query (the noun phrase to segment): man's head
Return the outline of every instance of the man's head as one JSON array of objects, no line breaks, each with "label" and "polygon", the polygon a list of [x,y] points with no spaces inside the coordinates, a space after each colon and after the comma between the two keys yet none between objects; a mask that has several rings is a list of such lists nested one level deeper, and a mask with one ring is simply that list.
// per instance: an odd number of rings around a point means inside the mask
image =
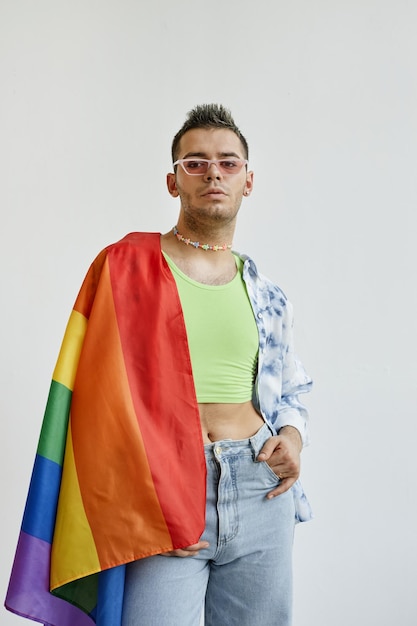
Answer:
[{"label": "man's head", "polygon": [[245,159],[248,159],[248,145],[245,138],[235,123],[229,110],[222,105],[214,104],[205,104],[197,106],[188,113],[186,121],[174,137],[172,145],[172,158],[173,164],[179,157],[179,151],[181,139],[187,131],[194,129],[224,129],[233,131],[239,139],[241,143]]}]

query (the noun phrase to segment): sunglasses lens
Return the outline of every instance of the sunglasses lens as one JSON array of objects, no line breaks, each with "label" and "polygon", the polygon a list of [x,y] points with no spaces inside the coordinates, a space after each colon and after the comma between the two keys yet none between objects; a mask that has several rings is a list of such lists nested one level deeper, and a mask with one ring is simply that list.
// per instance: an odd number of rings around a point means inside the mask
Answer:
[{"label": "sunglasses lens", "polygon": [[184,160],[183,164],[185,169],[187,173],[192,174],[203,174],[207,172],[208,168],[208,164],[206,161],[190,160]]},{"label": "sunglasses lens", "polygon": [[212,161],[189,159],[181,161],[186,172],[191,175],[204,175],[213,162],[223,174],[235,174],[239,173],[243,166],[245,161],[238,159],[227,159]]}]

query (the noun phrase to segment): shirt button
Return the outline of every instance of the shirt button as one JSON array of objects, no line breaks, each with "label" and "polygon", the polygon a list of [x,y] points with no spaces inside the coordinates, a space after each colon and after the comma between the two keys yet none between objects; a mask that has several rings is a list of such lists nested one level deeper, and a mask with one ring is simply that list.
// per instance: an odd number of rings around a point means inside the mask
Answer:
[{"label": "shirt button", "polygon": [[258,312],[257,316],[260,320],[261,319],[263,318],[263,314],[260,312]]}]

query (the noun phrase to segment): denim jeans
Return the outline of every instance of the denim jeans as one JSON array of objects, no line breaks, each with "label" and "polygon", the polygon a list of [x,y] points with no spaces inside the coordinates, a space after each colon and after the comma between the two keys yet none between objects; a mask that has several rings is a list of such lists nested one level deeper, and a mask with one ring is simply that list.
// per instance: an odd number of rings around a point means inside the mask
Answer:
[{"label": "denim jeans", "polygon": [[243,440],[223,440],[205,446],[207,477],[206,527],[202,536],[211,545],[193,557],[166,557],[159,555],[139,560],[127,566],[122,626],[198,626],[205,604],[205,626],[290,626],[292,599],[292,549],[295,519],[293,496],[291,490],[269,501],[266,496],[280,481],[265,462],[256,462],[256,458],[265,441],[272,435],[266,423],[253,437]]}]

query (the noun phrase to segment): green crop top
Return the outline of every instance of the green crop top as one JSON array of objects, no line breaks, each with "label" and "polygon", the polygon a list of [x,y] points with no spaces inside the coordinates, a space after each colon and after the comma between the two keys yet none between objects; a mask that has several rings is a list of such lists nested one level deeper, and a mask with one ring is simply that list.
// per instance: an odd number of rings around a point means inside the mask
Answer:
[{"label": "green crop top", "polygon": [[231,282],[217,286],[202,284],[191,279],[180,270],[164,252],[165,259],[171,269],[177,285],[184,315],[198,403],[239,403],[251,400],[257,362],[259,341],[257,327],[242,275],[243,261],[235,255],[238,272]]}]

